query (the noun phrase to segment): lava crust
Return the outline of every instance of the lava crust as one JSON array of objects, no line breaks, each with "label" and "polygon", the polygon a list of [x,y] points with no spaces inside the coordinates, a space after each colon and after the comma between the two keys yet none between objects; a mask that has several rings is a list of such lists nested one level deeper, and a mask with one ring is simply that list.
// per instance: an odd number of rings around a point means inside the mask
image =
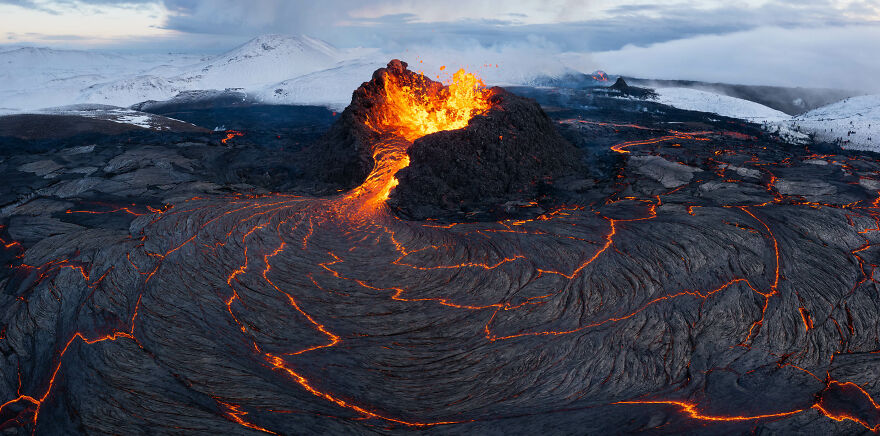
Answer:
[{"label": "lava crust", "polygon": [[[91,213],[62,203],[116,189],[141,192],[182,189],[151,180],[149,186],[136,185],[162,168],[190,185],[201,163],[189,158],[159,159],[157,147],[146,150],[157,164],[138,167],[131,156],[101,157],[93,148],[11,157],[17,176],[49,169],[65,176],[56,183],[33,175],[34,194],[2,212],[11,216],[0,232],[12,272],[0,280],[0,427],[5,434],[435,434],[588,433],[715,434],[746,433],[852,434],[880,431],[880,301],[875,271],[880,261],[880,160],[873,154],[851,152],[823,153],[782,142],[751,125],[705,117],[694,123],[689,113],[634,110],[619,121],[581,117],[584,112],[549,113],[566,138],[581,138],[615,166],[612,175],[570,191],[570,202],[531,219],[449,223],[400,219],[387,204],[411,140],[358,127],[370,105],[356,94],[355,103],[330,135],[341,135],[344,127],[360,154],[333,177],[364,177],[357,187],[331,196],[313,197],[274,192],[251,194],[216,189],[157,208],[120,207]],[[410,149],[414,168],[423,168],[443,137],[468,146],[492,143],[481,126],[494,116],[477,93],[464,130],[427,136]],[[128,226],[98,227],[69,218],[95,213],[124,214]],[[73,171],[88,156],[103,159],[104,169],[85,176]],[[423,183],[404,171],[398,186]],[[523,181],[541,173],[530,171],[514,179]],[[454,168],[478,168],[474,161]]]}]

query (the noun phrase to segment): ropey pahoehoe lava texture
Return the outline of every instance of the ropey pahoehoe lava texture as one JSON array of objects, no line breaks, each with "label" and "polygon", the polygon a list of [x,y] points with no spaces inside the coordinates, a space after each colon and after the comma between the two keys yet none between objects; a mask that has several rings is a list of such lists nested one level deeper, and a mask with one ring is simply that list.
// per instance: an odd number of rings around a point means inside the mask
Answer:
[{"label": "ropey pahoehoe lava texture", "polygon": [[[550,152],[566,152],[566,146],[532,103],[461,76],[450,86],[428,81],[393,62],[355,93],[353,104],[327,136],[340,140],[330,153],[343,170],[331,177],[358,186],[331,196],[311,197],[281,193],[201,195],[137,215],[126,230],[88,229],[67,231],[28,245],[0,294],[0,429],[9,434],[255,434],[370,433],[499,434],[543,432],[555,434],[666,433],[859,433],[879,430],[880,309],[875,271],[880,223],[878,161],[867,157],[820,155],[764,137],[680,124],[649,127],[571,119],[557,123],[569,130],[611,129],[633,135],[610,148],[619,156],[616,174],[578,192],[591,191],[532,219],[467,222],[401,219],[388,204],[389,197],[412,216],[457,208],[473,199],[474,192],[459,188],[441,202],[421,197],[418,187],[442,187],[446,172],[422,181],[418,170],[478,171],[497,181],[499,169],[481,167],[529,154],[529,128],[545,129]],[[511,170],[509,186],[490,188],[494,203],[528,192],[534,179],[579,169],[541,154],[523,159],[528,171]],[[391,107],[359,96],[366,92],[397,92],[416,85],[431,98],[403,102],[413,113],[385,113]],[[433,164],[445,142],[463,149],[460,164]],[[401,131],[415,113],[438,130]],[[523,142],[506,136],[523,130]]]}]

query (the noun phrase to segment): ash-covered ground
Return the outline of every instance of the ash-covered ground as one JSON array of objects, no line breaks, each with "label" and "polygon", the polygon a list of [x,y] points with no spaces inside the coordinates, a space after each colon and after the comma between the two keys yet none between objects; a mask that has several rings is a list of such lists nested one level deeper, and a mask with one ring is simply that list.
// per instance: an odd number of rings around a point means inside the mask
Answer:
[{"label": "ash-covered ground", "polygon": [[[880,220],[878,155],[820,144],[790,145],[743,121],[671,108],[638,98],[646,92],[621,86],[614,89],[514,88],[508,100],[530,108],[527,97],[540,102],[551,129],[511,152],[480,128],[518,130],[520,109],[502,105],[507,118],[488,113],[461,132],[442,132],[416,140],[411,171],[441,169],[435,180],[403,175],[388,207],[367,189],[352,188],[350,177],[314,179],[332,159],[322,159],[322,135],[347,116],[307,107],[151,105],[148,111],[193,123],[205,129],[66,132],[34,138],[4,129],[2,143],[2,260],[0,309],[0,428],[6,434],[409,434],[513,434],[718,433],[855,434],[880,430],[880,298],[874,276]],[[494,165],[527,158],[546,141],[555,143],[566,164],[535,154],[530,173],[500,173]],[[437,186],[439,179],[449,188],[442,199],[417,195],[419,183]],[[362,163],[363,151],[354,143],[333,153]],[[446,136],[464,152],[448,157],[440,145]],[[480,186],[492,186],[491,201],[474,201]],[[57,129],[49,117],[27,124],[45,123],[44,131]]]}]

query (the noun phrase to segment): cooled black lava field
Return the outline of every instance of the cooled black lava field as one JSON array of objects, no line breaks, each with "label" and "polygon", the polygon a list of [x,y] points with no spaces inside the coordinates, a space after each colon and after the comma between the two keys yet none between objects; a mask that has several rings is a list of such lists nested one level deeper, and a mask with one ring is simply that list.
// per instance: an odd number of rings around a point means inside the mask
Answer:
[{"label": "cooled black lava field", "polygon": [[[35,139],[4,130],[0,143],[2,271],[0,279],[0,425],[3,434],[534,434],[860,434],[880,431],[880,297],[874,276],[880,240],[880,156],[821,144],[788,144],[754,124],[661,106],[636,89],[490,88],[483,109],[462,128],[413,137],[377,127],[391,98],[388,82],[448,93],[393,62],[355,92],[351,106],[340,114],[313,107],[172,108],[175,117],[198,124],[206,130],[79,133]],[[232,132],[210,132],[217,125],[232,126],[236,119],[254,120]]]}]

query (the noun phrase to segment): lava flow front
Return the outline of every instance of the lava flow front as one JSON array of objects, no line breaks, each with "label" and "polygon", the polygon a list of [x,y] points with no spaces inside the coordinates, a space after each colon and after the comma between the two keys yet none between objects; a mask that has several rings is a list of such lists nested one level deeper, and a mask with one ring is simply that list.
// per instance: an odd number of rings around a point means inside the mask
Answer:
[{"label": "lava flow front", "polygon": [[[80,229],[33,244],[2,234],[2,244],[16,253],[15,276],[3,283],[0,343],[0,430],[13,434],[160,434],[185,432],[222,434],[363,433],[506,434],[515,432],[590,433],[852,433],[879,430],[880,304],[874,272],[880,262],[879,162],[863,157],[820,156],[732,123],[710,131],[702,123],[642,126],[635,120],[552,119],[533,102],[482,83],[460,71],[446,87],[393,62],[355,92],[352,104],[334,126],[348,142],[339,150],[353,154],[351,172],[364,181],[354,189],[324,197],[272,194],[201,195],[160,209],[72,208],[66,217],[131,216],[124,228]],[[437,189],[440,206],[459,207],[455,189],[490,193],[508,209],[539,210],[529,218],[476,221],[403,220],[386,204],[397,174],[402,177],[390,200],[415,181]],[[599,157],[614,167],[605,177],[551,180],[543,170],[581,159],[555,129],[589,141],[611,131]],[[441,177],[445,163],[430,159],[448,140],[464,167],[489,171],[458,184]],[[509,201],[531,188],[546,196],[534,201]],[[523,184],[500,183],[508,172]]]}]

